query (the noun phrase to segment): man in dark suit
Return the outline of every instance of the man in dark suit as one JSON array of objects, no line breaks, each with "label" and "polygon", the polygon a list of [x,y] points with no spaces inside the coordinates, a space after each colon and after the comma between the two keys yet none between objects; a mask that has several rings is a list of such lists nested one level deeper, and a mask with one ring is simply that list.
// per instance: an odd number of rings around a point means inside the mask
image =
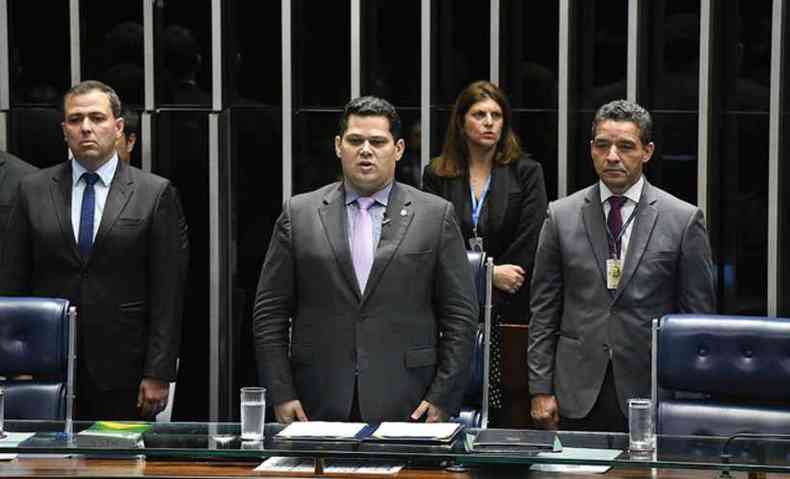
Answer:
[{"label": "man in dark suit", "polygon": [[601,106],[593,120],[591,154],[599,182],[572,195],[551,203],[541,232],[532,282],[531,319],[528,350],[529,386],[532,397],[532,416],[537,424],[547,428],[626,431],[626,399],[650,396],[650,350],[651,320],[670,313],[714,313],[715,297],[711,255],[702,211],[647,182],[642,173],[643,165],[649,161],[655,148],[651,141],[652,121],[648,112],[635,103],[619,100]]},{"label": "man in dark suit", "polygon": [[6,152],[0,151],[0,252],[2,251],[4,242],[6,225],[13,206],[20,180],[25,176],[38,170],[37,168]]},{"label": "man in dark suit", "polygon": [[76,416],[83,419],[123,419],[150,418],[165,406],[170,381],[174,379],[179,346],[184,275],[188,247],[185,221],[173,187],[167,180],[141,171],[119,160],[114,146],[123,129],[120,100],[110,86],[89,80],[75,86],[65,95],[63,132],[74,159],[30,175],[21,181],[18,200],[9,220],[6,245],[0,263],[0,295],[21,295],[65,297],[78,307],[78,328]]},{"label": "man in dark suit", "polygon": [[373,97],[360,97],[346,105],[334,145],[343,170],[343,181],[288,199],[277,222],[261,272],[254,311],[254,330],[259,367],[278,421],[285,423],[308,419],[374,421],[420,419],[443,421],[458,410],[469,365],[478,316],[474,282],[451,203],[394,180],[395,167],[404,150],[399,115],[388,101]]}]

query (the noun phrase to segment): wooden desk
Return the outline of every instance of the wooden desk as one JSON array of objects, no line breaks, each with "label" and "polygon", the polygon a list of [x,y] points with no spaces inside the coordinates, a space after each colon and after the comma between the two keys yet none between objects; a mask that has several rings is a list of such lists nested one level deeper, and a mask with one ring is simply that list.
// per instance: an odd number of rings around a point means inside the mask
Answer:
[{"label": "wooden desk", "polygon": [[[130,478],[146,477],[201,478],[248,477],[265,477],[252,471],[259,462],[228,462],[135,460],[117,459],[71,459],[22,457],[11,461],[0,462],[0,477],[66,478],[97,477]],[[525,467],[502,466],[482,469],[474,469],[467,473],[453,473],[441,470],[405,470],[396,476],[399,479],[524,479],[528,474],[531,479],[715,479],[719,472],[711,470],[658,470],[629,468],[625,469],[611,469],[607,474],[582,474],[528,473]],[[750,477],[777,478],[790,478],[790,475],[774,474]],[[748,475],[742,472],[732,472],[734,478],[746,479]],[[364,476],[368,479],[374,476]],[[385,478],[389,476],[375,476]]]}]

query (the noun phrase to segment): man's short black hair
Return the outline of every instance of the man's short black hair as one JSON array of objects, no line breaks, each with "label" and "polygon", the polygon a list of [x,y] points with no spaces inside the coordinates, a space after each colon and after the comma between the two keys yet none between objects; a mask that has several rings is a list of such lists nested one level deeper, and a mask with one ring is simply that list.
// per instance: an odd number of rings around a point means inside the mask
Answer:
[{"label": "man's short black hair", "polygon": [[607,120],[618,121],[627,121],[635,123],[638,127],[640,131],[640,140],[644,146],[648,144],[652,141],[652,130],[653,124],[651,116],[648,111],[636,103],[621,99],[612,101],[600,107],[596,113],[592,123],[592,138],[595,137],[597,128],[599,124]]},{"label": "man's short black hair", "polygon": [[345,107],[339,125],[339,130],[338,134],[341,138],[348,127],[348,119],[351,115],[362,116],[382,116],[388,119],[391,133],[395,142],[401,138],[401,131],[402,127],[400,117],[392,104],[386,100],[375,96],[363,96],[351,100]]},{"label": "man's short black hair", "polygon": [[120,118],[122,107],[121,101],[114,89],[102,82],[94,80],[86,80],[74,86],[65,93],[63,100],[64,112],[65,110],[65,102],[72,96],[76,96],[88,94],[97,91],[101,92],[107,95],[112,113],[115,118]]},{"label": "man's short black hair", "polygon": [[122,116],[124,120],[124,135],[134,134],[139,137],[139,124],[140,120],[139,113],[132,109],[128,108],[124,106],[122,110]]}]

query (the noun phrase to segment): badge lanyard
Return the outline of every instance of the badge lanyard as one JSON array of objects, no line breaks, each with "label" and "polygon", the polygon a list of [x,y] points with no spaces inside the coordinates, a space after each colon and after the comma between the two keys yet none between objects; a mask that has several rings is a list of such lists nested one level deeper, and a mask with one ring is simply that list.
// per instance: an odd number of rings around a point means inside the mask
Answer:
[{"label": "badge lanyard", "polygon": [[469,239],[470,250],[483,252],[483,239],[478,236],[477,228],[482,210],[490,185],[491,179],[491,175],[489,175],[481,192],[479,201],[475,196],[473,187],[470,182],[470,192],[472,207],[473,237]]},{"label": "badge lanyard", "polygon": [[[609,253],[612,258],[616,259],[616,246],[618,242],[620,242],[625,232],[632,222],[636,217],[639,210],[639,204],[637,204],[625,224],[623,224],[617,237],[615,239],[609,228],[607,221],[606,226],[607,237],[609,244]],[[610,212],[611,215],[611,209]]]}]

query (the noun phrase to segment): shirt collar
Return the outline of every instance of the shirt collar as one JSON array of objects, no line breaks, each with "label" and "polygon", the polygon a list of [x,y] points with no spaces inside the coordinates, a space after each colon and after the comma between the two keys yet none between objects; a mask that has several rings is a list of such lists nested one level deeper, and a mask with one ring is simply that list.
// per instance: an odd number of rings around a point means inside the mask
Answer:
[{"label": "shirt collar", "polygon": [[[631,200],[634,204],[638,204],[641,197],[644,185],[644,176],[640,176],[639,180],[621,195]],[[605,203],[611,196],[616,196],[612,192],[606,185],[604,182],[599,180],[600,188],[600,195],[601,203]]]},{"label": "shirt collar", "polygon": [[[383,188],[371,195],[370,196],[378,203],[387,206],[389,197],[393,186],[393,182],[390,182]],[[356,201],[362,195],[353,188],[348,182],[344,182],[345,198],[345,204],[348,205]]]},{"label": "shirt collar", "polygon": [[[117,152],[111,158],[95,171],[99,176],[100,180],[104,186],[109,186],[111,183],[117,168],[118,160]],[[73,185],[76,185],[84,173],[88,172],[76,159],[71,157]]]}]

